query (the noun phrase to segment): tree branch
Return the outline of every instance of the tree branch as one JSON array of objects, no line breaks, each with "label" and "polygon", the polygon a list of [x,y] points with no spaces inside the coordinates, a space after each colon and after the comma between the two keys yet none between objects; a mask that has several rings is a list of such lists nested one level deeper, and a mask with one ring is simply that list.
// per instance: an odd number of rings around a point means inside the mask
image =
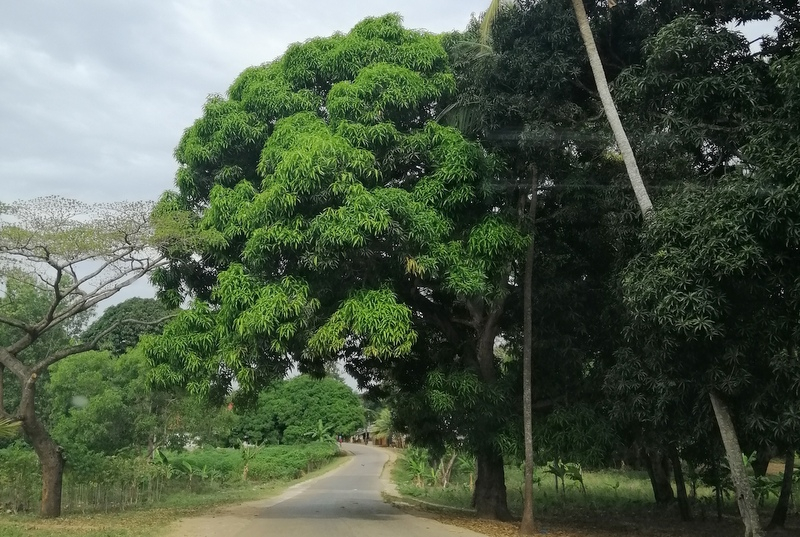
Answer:
[{"label": "tree branch", "polygon": [[152,321],[143,321],[135,319],[128,319],[117,321],[88,342],[66,348],[49,355],[35,364],[31,370],[31,374],[37,374],[44,371],[50,366],[67,357],[79,353],[97,349],[99,344],[103,338],[120,326],[124,324],[137,324],[146,326],[157,325],[176,316],[176,314],[169,315]]}]

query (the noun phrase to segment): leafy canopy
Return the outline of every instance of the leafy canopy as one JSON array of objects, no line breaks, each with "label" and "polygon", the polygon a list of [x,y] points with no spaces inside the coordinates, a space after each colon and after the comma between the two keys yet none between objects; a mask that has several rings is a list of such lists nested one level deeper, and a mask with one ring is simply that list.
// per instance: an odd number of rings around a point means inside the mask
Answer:
[{"label": "leafy canopy", "polygon": [[455,89],[445,50],[436,36],[403,28],[397,15],[363,20],[349,33],[292,45],[281,59],[243,71],[224,96],[214,96],[206,103],[203,116],[185,133],[176,151],[178,192],[166,193],[155,211],[167,221],[185,223],[193,248],[168,250],[170,265],[153,275],[163,297],[177,305],[187,293],[198,300],[166,328],[163,337],[145,339],[145,350],[156,365],[152,379],[159,383],[186,385],[195,393],[225,392],[235,378],[243,393],[253,393],[275,376],[282,376],[292,359],[300,361],[301,370],[320,371],[324,362],[359,350],[364,359],[383,361],[407,355],[418,342],[413,311],[400,294],[410,289],[442,292],[451,301],[482,300],[505,293],[509,264],[528,242],[504,213],[493,211],[488,199],[499,166],[490,156],[455,130],[434,123],[436,111]]}]

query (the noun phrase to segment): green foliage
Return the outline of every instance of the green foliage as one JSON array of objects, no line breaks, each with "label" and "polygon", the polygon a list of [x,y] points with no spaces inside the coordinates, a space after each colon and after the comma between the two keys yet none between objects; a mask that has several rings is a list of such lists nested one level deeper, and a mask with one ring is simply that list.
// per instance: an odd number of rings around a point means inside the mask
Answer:
[{"label": "green foliage", "polygon": [[[191,259],[191,252],[171,252],[172,264],[154,276],[164,293],[187,292],[199,300],[165,329],[163,337],[145,340],[146,351],[156,365],[152,377],[155,383],[186,385],[191,391],[211,395],[209,385],[227,387],[235,379],[243,393],[256,391],[289,368],[288,354],[300,361],[302,370],[316,370],[331,354],[347,354],[357,345],[366,360],[386,360],[408,355],[419,342],[411,306],[398,290],[398,283],[415,276],[421,285],[441,287],[451,300],[465,300],[474,295],[499,295],[505,282],[491,272],[506,267],[527,242],[504,215],[464,217],[464,211],[480,202],[483,184],[499,167],[491,157],[455,130],[433,123],[434,109],[453,91],[454,82],[440,38],[402,28],[396,15],[362,21],[350,33],[293,45],[280,60],[245,71],[232,85],[226,97],[214,97],[206,104],[204,116],[188,129],[177,150],[179,194],[166,196],[157,210],[166,213],[196,210],[195,230],[202,243],[203,259],[220,267],[210,272]],[[455,220],[463,220],[462,229],[454,229]]]},{"label": "green foliage", "polygon": [[0,418],[0,439],[5,439],[12,438],[18,434],[20,423],[4,418]]},{"label": "green foliage", "polygon": [[148,366],[142,353],[135,350],[116,358],[107,353],[98,351],[80,354],[53,366],[50,378],[44,389],[43,396],[50,409],[51,435],[70,452],[71,448],[110,454],[130,446],[143,446],[155,425],[149,418],[151,413],[151,398],[144,382]]},{"label": "green foliage", "polygon": [[158,445],[171,444],[180,447],[188,440],[198,441],[202,444],[223,445],[227,442],[236,417],[232,412],[208,406],[194,397],[151,390],[145,381],[151,367],[140,350],[133,349],[124,354],[115,357],[107,351],[94,351],[76,355],[53,366],[50,378],[44,386],[42,399],[49,409],[48,421],[53,438],[66,449],[68,459],[73,452],[112,455],[122,450],[136,450],[154,442]]},{"label": "green foliage", "polygon": [[613,451],[618,447],[620,440],[616,435],[613,426],[604,415],[585,405],[575,405],[568,407],[561,407],[548,414],[544,420],[534,422],[534,445],[540,460],[552,460],[561,457],[567,460],[579,461],[587,467],[602,467],[607,464]]},{"label": "green foliage", "polygon": [[[33,324],[45,316],[51,304],[52,294],[49,290],[40,288],[37,284],[33,275],[25,272],[14,271],[0,275],[6,278],[4,282],[5,288],[0,300],[0,316],[6,317]],[[26,349],[19,354],[19,358],[24,364],[31,365],[51,349],[65,347],[70,343],[68,329],[73,327],[69,325],[56,327],[44,334]],[[15,411],[21,396],[21,387],[19,381],[7,367],[2,371],[4,387],[3,396],[3,410],[10,413]],[[9,347],[25,335],[22,329],[0,322],[0,346]]]},{"label": "green foliage", "polygon": [[[338,448],[330,443],[312,443],[301,446],[269,446],[252,452],[252,456],[247,462],[243,459],[241,450],[228,448],[209,448],[186,452],[157,451],[154,462],[140,456],[106,456],[86,451],[73,451],[68,454],[64,483],[64,510],[68,512],[86,512],[119,510],[150,505],[162,506],[169,498],[183,493],[200,494],[222,490],[231,493],[241,484],[244,465],[249,465],[248,480],[249,484],[292,480],[323,466],[339,455]],[[35,454],[29,447],[16,444],[0,450],[0,503],[15,512],[25,512],[35,510],[39,501],[40,487],[40,469]]]},{"label": "green foliage", "polygon": [[[160,333],[166,323],[167,319],[171,312],[159,302],[153,299],[137,298],[135,297],[110,307],[81,334],[81,339],[85,341],[92,341],[106,331],[113,328],[99,343],[100,348],[111,350],[116,355],[123,354],[126,350],[136,347],[142,334],[155,333]],[[141,324],[144,323],[154,323],[160,320],[161,322],[154,324]]]},{"label": "green foliage", "polygon": [[307,375],[302,375],[285,381],[277,382],[259,395],[257,404],[251,409],[247,408],[242,411],[240,422],[234,430],[233,434],[249,442],[262,443],[262,442],[287,444],[305,442],[312,440],[320,441],[332,438],[340,434],[349,436],[365,424],[364,410],[358,397],[349,387],[342,382],[332,378],[315,379]]}]

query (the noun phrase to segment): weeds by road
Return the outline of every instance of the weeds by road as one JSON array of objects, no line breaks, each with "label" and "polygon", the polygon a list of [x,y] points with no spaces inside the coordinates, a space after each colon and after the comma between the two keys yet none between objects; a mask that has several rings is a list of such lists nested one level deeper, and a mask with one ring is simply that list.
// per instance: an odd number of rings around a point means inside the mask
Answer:
[{"label": "weeds by road", "polygon": [[282,492],[291,485],[325,473],[345,462],[347,457],[341,456],[333,459],[318,469],[305,475],[299,479],[279,480],[261,484],[242,484],[222,490],[194,493],[185,492],[168,496],[156,507],[147,507],[112,513],[72,514],[53,520],[40,519],[32,515],[0,515],[0,537],[155,537],[162,534],[171,523],[181,518],[193,516],[227,505],[272,497]]}]

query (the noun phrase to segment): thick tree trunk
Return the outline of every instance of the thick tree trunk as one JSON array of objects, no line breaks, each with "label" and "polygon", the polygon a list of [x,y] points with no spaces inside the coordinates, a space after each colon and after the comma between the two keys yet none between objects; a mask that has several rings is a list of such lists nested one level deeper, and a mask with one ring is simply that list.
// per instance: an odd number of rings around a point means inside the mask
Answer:
[{"label": "thick tree trunk", "polygon": [[482,518],[508,521],[512,518],[508,509],[505,482],[503,458],[497,451],[485,448],[477,454],[477,477],[473,494],[473,504],[476,510],[478,517]]},{"label": "thick tree trunk", "polygon": [[669,467],[669,462],[667,458],[660,449],[647,449],[647,469],[654,495],[655,502],[661,505],[671,503],[675,498],[670,482]]},{"label": "thick tree trunk", "polygon": [[528,216],[531,227],[530,243],[527,250],[524,271],[523,294],[523,399],[524,439],[525,456],[523,512],[519,531],[519,535],[535,535],[535,529],[533,507],[533,476],[534,464],[532,424],[532,359],[533,337],[533,268],[535,256],[535,233],[534,229],[536,210],[538,180],[534,169],[531,190],[530,210]]},{"label": "thick tree trunk", "polygon": [[61,516],[62,483],[64,462],[60,448],[50,436],[43,424],[38,419],[35,414],[35,386],[36,378],[34,374],[25,384],[20,405],[23,430],[34,448],[41,466],[42,476],[42,494],[40,512],[42,517],[51,518]]},{"label": "thick tree trunk", "polygon": [[50,436],[40,421],[36,419],[32,421],[26,417],[22,420],[22,428],[31,443],[42,468],[42,502],[40,512],[41,516],[48,518],[61,516],[61,486],[64,473],[64,459],[61,453],[61,449]]},{"label": "thick tree trunk", "polygon": [[[502,455],[498,451],[489,441],[485,441],[484,445],[478,448],[476,455],[477,463],[477,475],[473,497],[473,505],[476,509],[479,517],[484,518],[503,520],[511,520],[507,504],[507,498]],[[488,384],[494,383],[496,379],[494,343],[497,332],[496,324],[502,310],[502,306],[495,303],[495,308],[491,310],[482,317],[483,328],[478,339],[476,349],[476,356],[482,381]],[[484,431],[489,435],[494,431]]]},{"label": "thick tree trunk", "polygon": [[764,537],[764,531],[760,524],[756,501],[749,478],[746,473],[741,449],[728,406],[716,392],[712,391],[710,397],[722,439],[733,482],[740,514],[745,527],[745,537]]},{"label": "thick tree trunk", "polygon": [[678,503],[681,519],[684,521],[690,521],[692,517],[690,509],[680,457],[676,448],[670,448],[670,459],[672,463]]},{"label": "thick tree trunk", "polygon": [[774,511],[770,522],[767,527],[768,530],[779,528],[784,528],[788,512],[789,504],[792,492],[793,479],[795,455],[793,448],[786,452],[784,463],[784,472],[781,489],[777,505]]},{"label": "thick tree trunk", "polygon": [[634,191],[642,213],[646,217],[652,210],[652,204],[640,174],[633,151],[622,124],[609,89],[605,73],[593,36],[583,2],[583,0],[571,0],[597,88],[605,113],[614,135],[618,147],[622,155],[630,181]]}]

